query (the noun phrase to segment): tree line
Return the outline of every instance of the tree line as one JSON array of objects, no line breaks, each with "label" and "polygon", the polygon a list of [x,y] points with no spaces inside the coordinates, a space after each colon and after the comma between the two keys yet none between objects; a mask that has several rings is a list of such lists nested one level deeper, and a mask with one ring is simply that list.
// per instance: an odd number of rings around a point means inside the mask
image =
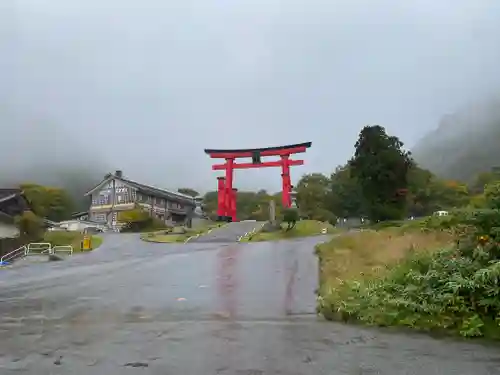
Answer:
[{"label": "tree line", "polygon": [[[300,217],[335,223],[338,218],[365,218],[375,221],[396,220],[411,216],[417,217],[429,215],[438,210],[448,210],[467,206],[478,208],[485,207],[486,186],[491,185],[500,180],[500,168],[480,173],[472,183],[467,184],[460,181],[443,179],[418,165],[397,137],[388,134],[382,126],[375,125],[365,127],[360,131],[352,157],[343,165],[337,166],[330,174],[314,173],[303,175],[294,188]],[[35,217],[59,221],[70,218],[77,205],[69,192],[61,188],[28,183],[20,185]],[[269,216],[269,201],[275,201],[277,217],[282,214],[281,193],[270,193],[265,190],[258,191],[238,191],[237,196],[238,216],[240,220],[267,220]],[[210,191],[204,195],[204,208],[210,217],[215,219],[217,215],[217,191]],[[195,197],[200,194],[194,190],[186,187],[178,189],[179,192]]]},{"label": "tree line", "polygon": [[[443,179],[420,167],[413,159],[411,153],[404,149],[403,143],[395,136],[389,135],[381,125],[363,127],[356,142],[354,155],[343,165],[337,166],[330,174],[314,173],[303,175],[294,188],[296,194],[299,213],[301,217],[336,223],[338,218],[364,218],[374,221],[398,220],[411,216],[416,217],[427,216],[436,211],[467,207],[482,208],[485,204],[485,186],[500,180],[500,171],[494,170],[480,173],[472,183],[467,184],[460,181]],[[239,191],[237,197],[238,215],[240,220],[250,219],[263,220],[268,219],[268,206],[270,200],[275,200],[279,209],[281,205],[281,193],[271,194],[262,190],[258,192]],[[217,191],[211,191],[204,196],[205,211],[211,216],[216,217],[217,201]]]}]

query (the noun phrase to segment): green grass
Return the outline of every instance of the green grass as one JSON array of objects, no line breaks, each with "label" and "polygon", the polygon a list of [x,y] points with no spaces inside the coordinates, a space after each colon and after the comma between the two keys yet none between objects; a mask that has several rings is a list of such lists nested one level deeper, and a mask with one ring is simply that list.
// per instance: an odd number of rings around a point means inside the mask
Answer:
[{"label": "green grass", "polygon": [[336,233],[338,230],[331,224],[314,220],[302,220],[297,222],[296,226],[292,230],[286,231],[287,224],[283,223],[281,225],[281,230],[270,232],[259,231],[247,238],[242,239],[243,242],[253,242],[270,241],[293,238],[312,236],[322,234],[322,229],[327,229],[327,233]]},{"label": "green grass", "polygon": [[[43,241],[50,243],[53,246],[60,246],[71,245],[74,252],[82,252],[81,247],[81,242],[84,236],[81,232],[63,231],[49,231],[45,233]],[[92,235],[92,250],[96,249],[102,244],[103,240],[100,236]]]},{"label": "green grass", "polygon": [[[379,231],[371,230],[347,233],[334,237],[329,241],[317,246],[316,251],[320,261],[320,298],[337,298],[331,292],[336,290],[346,282],[361,282],[367,279],[383,277],[392,266],[398,263],[410,253],[427,253],[453,244],[454,238],[451,233],[442,231],[423,231],[418,229],[403,231],[398,228],[387,228]],[[330,300],[331,304],[334,305],[342,301]]]},{"label": "green grass", "polygon": [[145,233],[141,234],[140,239],[147,242],[164,243],[183,243],[189,238],[193,236],[200,235],[204,234],[210,230],[220,227],[225,224],[219,223],[213,223],[195,228],[183,228],[187,231],[184,233],[174,233],[181,227],[171,229]]}]

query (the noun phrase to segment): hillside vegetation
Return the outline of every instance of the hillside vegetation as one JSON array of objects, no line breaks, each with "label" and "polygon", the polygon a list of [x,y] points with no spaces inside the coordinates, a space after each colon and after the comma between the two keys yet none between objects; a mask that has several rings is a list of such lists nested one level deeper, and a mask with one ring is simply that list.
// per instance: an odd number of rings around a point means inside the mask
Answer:
[{"label": "hillside vegetation", "polygon": [[500,340],[500,209],[494,209],[463,212],[441,219],[433,218],[398,228],[386,228],[379,231],[370,231],[342,236],[318,247],[317,251],[321,262],[321,288],[318,299],[318,310],[329,320],[356,321],[371,325],[386,326],[403,326],[420,330],[456,333],[466,337],[484,336]]}]

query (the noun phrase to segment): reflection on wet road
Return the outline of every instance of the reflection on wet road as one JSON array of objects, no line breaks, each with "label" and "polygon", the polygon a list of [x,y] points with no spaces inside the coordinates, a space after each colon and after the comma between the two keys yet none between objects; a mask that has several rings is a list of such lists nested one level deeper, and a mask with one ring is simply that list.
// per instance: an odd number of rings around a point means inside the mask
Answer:
[{"label": "reflection on wet road", "polygon": [[196,375],[319,374],[423,374],[477,374],[500,374],[500,351],[496,348],[467,343],[432,339],[422,335],[406,335],[324,322],[316,318],[314,291],[317,285],[317,264],[312,248],[321,238],[253,244],[222,243],[214,241],[183,244],[154,244],[142,242],[134,235],[112,235],[107,237],[103,246],[93,253],[74,257],[63,262],[36,264],[0,272],[0,374],[66,375],[75,374],[163,374]]}]

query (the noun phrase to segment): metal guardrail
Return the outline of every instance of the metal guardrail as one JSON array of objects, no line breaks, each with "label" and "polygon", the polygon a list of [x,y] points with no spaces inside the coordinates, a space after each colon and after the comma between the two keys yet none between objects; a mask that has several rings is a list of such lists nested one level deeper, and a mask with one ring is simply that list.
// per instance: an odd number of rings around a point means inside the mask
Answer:
[{"label": "metal guardrail", "polygon": [[26,246],[23,246],[19,248],[8,253],[4,255],[0,258],[0,264],[3,264],[4,262],[8,262],[10,261],[26,255],[28,250]]},{"label": "metal guardrail", "polygon": [[49,243],[30,243],[29,245],[28,243],[26,255],[35,254],[43,254],[47,253],[51,254],[53,253],[52,249],[52,245]]},{"label": "metal guardrail", "polygon": [[69,255],[72,255],[74,251],[73,247],[71,245],[67,245],[53,246],[49,243],[29,243],[28,245],[23,246],[4,255],[0,259],[0,264],[3,265],[4,264],[22,257],[25,257],[31,255],[53,254],[57,252],[69,253]]},{"label": "metal guardrail", "polygon": [[55,254],[59,252],[65,252],[70,254],[68,255],[72,255],[73,253],[73,247],[70,245],[59,245],[61,246],[56,246],[52,247],[52,253]]}]

